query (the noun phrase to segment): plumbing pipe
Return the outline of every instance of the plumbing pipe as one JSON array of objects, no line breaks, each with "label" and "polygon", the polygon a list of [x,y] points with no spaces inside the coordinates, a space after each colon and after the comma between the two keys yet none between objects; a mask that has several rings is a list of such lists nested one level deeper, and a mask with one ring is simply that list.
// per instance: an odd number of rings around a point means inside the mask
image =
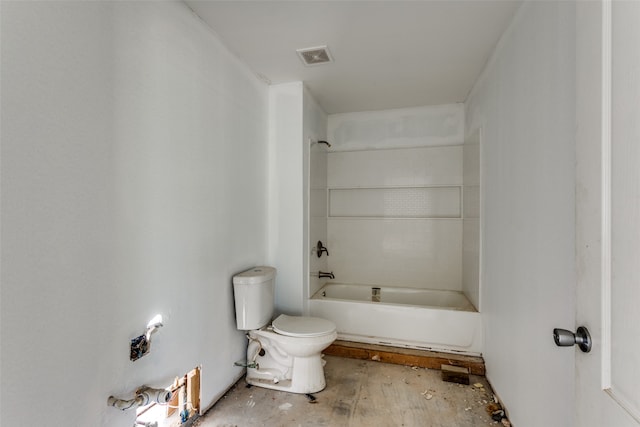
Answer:
[{"label": "plumbing pipe", "polygon": [[252,357],[251,363],[256,366],[256,360],[261,351],[263,350],[261,342],[257,339],[252,337],[248,334],[247,333],[247,337],[250,342],[250,346],[253,342],[254,343],[258,346],[257,350],[253,352],[254,354],[253,359]]},{"label": "plumbing pipe", "polygon": [[108,406],[114,407],[123,411],[153,403],[166,404],[171,400],[172,392],[164,389],[155,389],[147,387],[142,387],[136,391],[136,396],[132,399],[127,400],[125,399],[119,399],[112,396],[109,397],[107,402]]},{"label": "plumbing pipe", "polygon": [[257,378],[259,379],[272,381],[275,384],[279,383],[282,380],[286,379],[285,373],[275,368],[269,368],[265,369],[261,369],[254,372],[251,376],[253,378]]},{"label": "plumbing pipe", "polygon": [[143,399],[142,407],[151,403],[165,404],[168,403],[171,399],[173,393],[169,390],[163,389],[156,389],[148,387],[144,387],[137,390],[137,397],[142,396],[144,400]]},{"label": "plumbing pipe", "polygon": [[142,405],[142,397],[137,397],[133,399],[128,400],[115,398],[114,396],[110,396],[107,403],[108,405],[116,408],[123,411],[130,409],[135,408]]},{"label": "plumbing pipe", "polygon": [[[288,370],[292,368],[293,364],[293,357],[283,352],[275,346],[271,345],[270,341],[264,337],[257,338],[255,337],[250,337],[249,349],[247,353],[248,355],[253,354],[252,360],[256,361],[259,350],[258,346],[268,352],[271,357],[274,361]],[[258,365],[258,370],[260,370]]]},{"label": "plumbing pipe", "polygon": [[155,323],[148,325],[145,332],[145,336],[148,342],[150,342],[151,335],[156,332],[159,328],[163,326],[164,325],[160,322],[155,322]]}]

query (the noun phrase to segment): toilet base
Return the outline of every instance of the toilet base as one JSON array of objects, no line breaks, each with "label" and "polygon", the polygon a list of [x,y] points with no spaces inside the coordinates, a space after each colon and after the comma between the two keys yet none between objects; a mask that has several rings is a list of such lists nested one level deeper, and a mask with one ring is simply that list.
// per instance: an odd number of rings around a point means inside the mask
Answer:
[{"label": "toilet base", "polygon": [[281,373],[273,369],[247,368],[246,382],[255,386],[294,393],[306,394],[320,392],[326,387],[326,383],[324,375],[324,366],[325,362],[322,358],[322,354],[309,357],[299,357],[293,358],[292,368],[290,374],[290,378],[282,379]]}]

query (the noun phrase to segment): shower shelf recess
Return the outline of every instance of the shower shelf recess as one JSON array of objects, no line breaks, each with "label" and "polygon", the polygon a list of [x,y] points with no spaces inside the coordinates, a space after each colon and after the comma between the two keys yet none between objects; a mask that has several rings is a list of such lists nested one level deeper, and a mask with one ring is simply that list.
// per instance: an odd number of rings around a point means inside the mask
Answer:
[{"label": "shower shelf recess", "polygon": [[328,218],[340,218],[409,219],[460,219],[462,215],[462,186],[456,185],[438,186],[384,187],[328,188]]}]

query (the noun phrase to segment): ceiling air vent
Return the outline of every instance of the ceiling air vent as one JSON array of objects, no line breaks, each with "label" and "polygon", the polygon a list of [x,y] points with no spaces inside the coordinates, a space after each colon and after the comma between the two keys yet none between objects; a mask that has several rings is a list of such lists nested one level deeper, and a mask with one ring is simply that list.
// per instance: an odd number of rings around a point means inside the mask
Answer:
[{"label": "ceiling air vent", "polygon": [[328,63],[334,61],[329,51],[327,46],[319,46],[317,47],[308,48],[300,49],[296,50],[296,51],[303,62],[306,66],[313,66]]}]

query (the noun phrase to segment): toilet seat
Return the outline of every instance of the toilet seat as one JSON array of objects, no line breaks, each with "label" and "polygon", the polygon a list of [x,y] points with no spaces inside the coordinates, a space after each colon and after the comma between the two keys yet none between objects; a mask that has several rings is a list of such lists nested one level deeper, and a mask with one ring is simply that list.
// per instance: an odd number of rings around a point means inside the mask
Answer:
[{"label": "toilet seat", "polygon": [[317,337],[333,333],[336,329],[336,325],[332,322],[322,318],[302,316],[290,316],[282,314],[272,322],[273,330],[279,334],[292,337]]}]

